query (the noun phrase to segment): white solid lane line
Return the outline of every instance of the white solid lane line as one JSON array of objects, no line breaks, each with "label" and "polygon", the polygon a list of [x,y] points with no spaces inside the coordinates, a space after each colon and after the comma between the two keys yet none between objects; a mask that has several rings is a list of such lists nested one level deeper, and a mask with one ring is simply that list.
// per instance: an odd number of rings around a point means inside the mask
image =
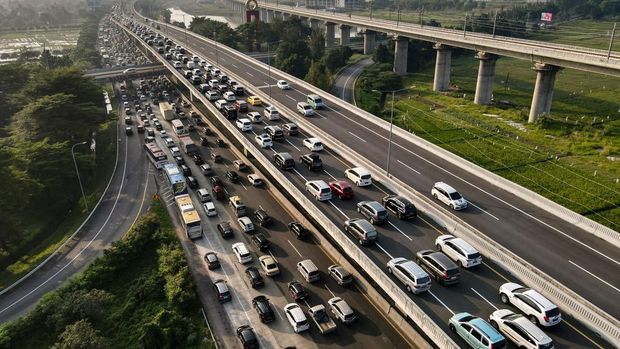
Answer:
[{"label": "white solid lane line", "polygon": [[569,260],[569,263],[580,269],[586,273],[600,281],[606,285],[610,287],[618,292],[620,292],[620,289],[612,285],[601,278],[592,273],[584,268]]},{"label": "white solid lane line", "polygon": [[470,201],[467,201],[468,204],[473,206],[477,208],[479,210],[495,219],[499,221],[500,219],[497,217],[493,215],[487,211],[474,204]]},{"label": "white solid lane line", "polygon": [[328,284],[324,284],[325,287],[332,296],[332,297],[336,297],[336,296],[332,291],[327,285]]},{"label": "white solid lane line", "polygon": [[338,211],[348,220],[349,218],[343,211],[334,204],[331,200],[327,200],[328,204],[329,203]]},{"label": "white solid lane line", "polygon": [[498,310],[498,308],[486,298],[481,294],[473,288],[469,288],[485,301],[490,305],[496,310]]},{"label": "white solid lane line", "polygon": [[325,170],[322,171],[324,172],[332,178],[332,179],[337,180],[337,178],[332,175],[332,174]]},{"label": "white solid lane line", "polygon": [[284,140],[296,149],[296,150],[301,152],[301,149],[296,146],[287,139]]},{"label": "white solid lane line", "polygon": [[401,164],[401,165],[418,174],[422,174],[421,173],[410,166],[406,164],[399,160],[396,161]]},{"label": "white solid lane line", "polygon": [[390,259],[394,259],[394,257],[383,248],[379,243],[375,243],[376,246],[383,251],[386,255],[390,257]]},{"label": "white solid lane line", "polygon": [[429,294],[434,298],[442,305],[453,315],[455,314],[454,311],[453,311],[441,300],[431,291],[429,289]]},{"label": "white solid lane line", "polygon": [[298,175],[306,182],[308,181],[302,174],[295,169],[293,167],[293,171]]},{"label": "white solid lane line", "polygon": [[286,97],[294,101],[295,102],[296,102],[298,101],[294,98],[288,95],[286,95]]},{"label": "white solid lane line", "polygon": [[299,251],[291,242],[290,240],[287,240],[288,242],[298,255],[303,258],[302,254]]},{"label": "white solid lane line", "polygon": [[254,75],[249,72],[246,71],[246,74],[251,76],[254,77]]},{"label": "white solid lane line", "polygon": [[357,138],[363,142],[366,143],[367,141],[359,136],[352,132],[348,131],[349,134]]},{"label": "white solid lane line", "polygon": [[388,221],[389,226],[390,225],[398,231],[404,236],[411,241],[412,241],[412,238],[411,238],[407,235],[399,228],[391,222]]}]

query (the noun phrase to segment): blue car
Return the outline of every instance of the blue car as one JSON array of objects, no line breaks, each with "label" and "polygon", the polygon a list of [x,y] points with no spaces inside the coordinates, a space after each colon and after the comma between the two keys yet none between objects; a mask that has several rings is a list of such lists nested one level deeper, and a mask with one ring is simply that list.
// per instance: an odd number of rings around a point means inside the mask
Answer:
[{"label": "blue car", "polygon": [[494,328],[489,323],[482,319],[465,312],[461,313],[458,313],[451,317],[449,321],[449,326],[450,330],[456,333],[468,343],[472,348],[481,349],[503,349],[507,347],[506,339]]}]

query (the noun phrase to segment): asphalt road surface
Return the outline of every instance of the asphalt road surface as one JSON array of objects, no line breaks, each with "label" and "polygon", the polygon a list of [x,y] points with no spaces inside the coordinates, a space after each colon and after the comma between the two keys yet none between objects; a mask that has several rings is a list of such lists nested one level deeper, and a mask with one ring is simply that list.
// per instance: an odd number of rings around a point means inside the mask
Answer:
[{"label": "asphalt road surface", "polygon": [[355,104],[355,93],[354,89],[356,80],[363,71],[365,67],[373,63],[372,58],[365,58],[355,63],[347,66],[342,69],[335,78],[334,87],[336,91],[335,95],[348,103]]}]

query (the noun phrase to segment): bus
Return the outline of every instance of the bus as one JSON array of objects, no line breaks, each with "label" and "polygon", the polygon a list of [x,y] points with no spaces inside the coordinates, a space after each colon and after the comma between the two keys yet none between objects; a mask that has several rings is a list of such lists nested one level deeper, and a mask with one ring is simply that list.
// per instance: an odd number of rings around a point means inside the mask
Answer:
[{"label": "bus", "polygon": [[170,184],[172,188],[173,196],[175,197],[184,194],[188,194],[187,184],[184,176],[176,165],[172,163],[168,163],[164,165],[164,170]]},{"label": "bus", "polygon": [[198,213],[194,207],[191,197],[187,194],[175,196],[175,201],[178,209],[179,217],[183,225],[186,235],[190,239],[197,239],[202,238],[203,233],[200,218]]},{"label": "bus", "polygon": [[151,161],[157,169],[161,169],[167,162],[167,156],[155,142],[145,143],[145,148],[148,156]]},{"label": "bus", "polygon": [[178,119],[173,119],[172,121],[172,125],[174,132],[178,135],[180,135],[186,133],[185,127],[182,121]]}]

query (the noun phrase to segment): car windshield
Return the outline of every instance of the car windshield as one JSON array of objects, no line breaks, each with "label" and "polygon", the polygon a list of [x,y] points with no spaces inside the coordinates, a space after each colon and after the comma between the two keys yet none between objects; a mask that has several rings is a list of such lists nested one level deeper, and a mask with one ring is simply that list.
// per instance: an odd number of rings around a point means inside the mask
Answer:
[{"label": "car windshield", "polygon": [[453,193],[449,193],[450,198],[453,200],[458,200],[462,198],[462,196],[457,192],[451,192]]}]

